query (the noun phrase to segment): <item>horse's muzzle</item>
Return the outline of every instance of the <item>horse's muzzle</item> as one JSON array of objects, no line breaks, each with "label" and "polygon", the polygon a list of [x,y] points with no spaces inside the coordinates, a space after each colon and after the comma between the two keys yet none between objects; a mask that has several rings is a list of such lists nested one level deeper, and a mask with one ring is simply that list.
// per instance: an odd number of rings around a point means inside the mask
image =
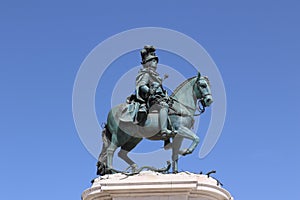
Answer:
[{"label": "horse's muzzle", "polygon": [[211,95],[209,95],[205,96],[205,98],[203,100],[203,101],[205,105],[203,106],[208,107],[213,103],[213,99]]}]

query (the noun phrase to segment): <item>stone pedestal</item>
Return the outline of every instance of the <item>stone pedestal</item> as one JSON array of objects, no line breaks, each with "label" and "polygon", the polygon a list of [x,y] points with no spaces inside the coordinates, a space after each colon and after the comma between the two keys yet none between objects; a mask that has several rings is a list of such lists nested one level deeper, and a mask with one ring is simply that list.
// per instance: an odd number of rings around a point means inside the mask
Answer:
[{"label": "stone pedestal", "polygon": [[206,175],[195,174],[183,172],[176,174],[164,174],[147,171],[133,176],[126,176],[122,174],[107,175],[96,178],[91,188],[84,191],[82,195],[82,200],[159,200],[233,200],[233,198],[228,191],[222,188],[214,178],[209,177]]}]

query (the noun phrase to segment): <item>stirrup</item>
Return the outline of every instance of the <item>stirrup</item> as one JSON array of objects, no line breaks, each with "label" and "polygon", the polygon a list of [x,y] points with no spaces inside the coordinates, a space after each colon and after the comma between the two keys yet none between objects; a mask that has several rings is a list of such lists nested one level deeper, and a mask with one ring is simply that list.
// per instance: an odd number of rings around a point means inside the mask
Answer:
[{"label": "stirrup", "polygon": [[167,138],[172,136],[173,134],[173,132],[171,130],[167,129],[165,130],[161,130],[160,133],[162,137],[166,137]]}]

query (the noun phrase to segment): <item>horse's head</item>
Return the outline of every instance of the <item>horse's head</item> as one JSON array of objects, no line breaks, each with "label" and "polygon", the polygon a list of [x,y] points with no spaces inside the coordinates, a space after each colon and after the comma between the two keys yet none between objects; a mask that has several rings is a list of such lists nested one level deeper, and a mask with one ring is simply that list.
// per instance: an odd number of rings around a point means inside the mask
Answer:
[{"label": "horse's head", "polygon": [[204,76],[201,76],[200,72],[198,72],[198,76],[194,86],[194,90],[196,95],[196,98],[199,99],[203,107],[207,107],[211,105],[213,101],[213,99],[211,93],[210,85],[208,77]]}]

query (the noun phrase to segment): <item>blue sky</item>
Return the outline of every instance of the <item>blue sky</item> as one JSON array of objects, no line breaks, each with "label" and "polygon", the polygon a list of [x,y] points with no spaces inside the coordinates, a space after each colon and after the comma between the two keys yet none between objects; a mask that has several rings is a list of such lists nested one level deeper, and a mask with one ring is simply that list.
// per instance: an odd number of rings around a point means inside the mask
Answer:
[{"label": "blue sky", "polygon": [[[139,27],[162,27],[182,32],[200,43],[210,55],[218,67],[224,82],[227,98],[227,113],[223,132],[217,144],[211,153],[203,159],[199,159],[197,153],[180,160],[180,169],[195,172],[217,170],[216,176],[236,199],[300,199],[299,182],[300,175],[299,144],[300,117],[299,70],[300,63],[299,56],[300,49],[299,2],[290,0],[286,1],[168,1],[159,1],[155,0],[144,3],[140,1],[52,1],[28,1],[2,1],[0,8],[0,77],[1,99],[0,148],[1,162],[0,169],[1,177],[0,182],[2,190],[1,199],[80,199],[81,192],[90,186],[90,180],[95,177],[95,159],[85,148],[81,142],[74,124],[72,109],[72,91],[77,72],[86,56],[102,41],[120,32]],[[99,109],[96,114],[101,122],[107,112]],[[164,52],[160,52],[165,65],[170,64],[166,58]],[[136,51],[136,64],[141,60]],[[127,58],[134,59],[134,51]],[[122,62],[115,61],[115,65]],[[100,98],[97,93],[96,100]]]}]

